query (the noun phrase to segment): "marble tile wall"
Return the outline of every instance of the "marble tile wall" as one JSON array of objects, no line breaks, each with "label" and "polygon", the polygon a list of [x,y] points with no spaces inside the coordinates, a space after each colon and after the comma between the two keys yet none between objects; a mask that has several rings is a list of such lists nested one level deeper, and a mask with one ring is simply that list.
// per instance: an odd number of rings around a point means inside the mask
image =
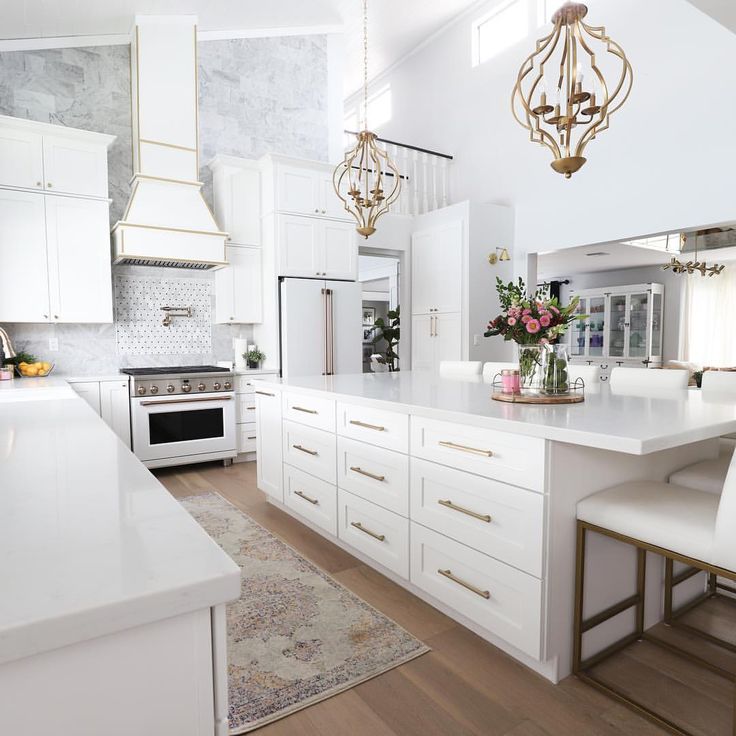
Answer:
[{"label": "marble tile wall", "polygon": [[[253,158],[269,152],[326,161],[328,146],[327,94],[327,36],[305,36],[209,41],[199,43],[201,179],[205,182],[205,197],[211,205],[211,178],[205,165],[217,152]],[[118,220],[127,201],[132,170],[132,138],[130,116],[129,46],[103,46],[99,47],[0,52],[0,114],[115,134],[117,138],[109,153],[109,178],[112,223]],[[211,326],[210,351],[176,355],[164,352],[138,353],[121,352],[116,339],[116,325],[5,325],[18,346],[55,361],[60,372],[71,373],[115,372],[120,365],[163,365],[174,362],[208,362],[232,358],[231,337],[251,337],[250,327]],[[183,271],[138,269],[140,277],[174,278],[185,277]],[[191,274],[213,292],[214,275]],[[49,337],[59,339],[59,353],[48,353]]]}]

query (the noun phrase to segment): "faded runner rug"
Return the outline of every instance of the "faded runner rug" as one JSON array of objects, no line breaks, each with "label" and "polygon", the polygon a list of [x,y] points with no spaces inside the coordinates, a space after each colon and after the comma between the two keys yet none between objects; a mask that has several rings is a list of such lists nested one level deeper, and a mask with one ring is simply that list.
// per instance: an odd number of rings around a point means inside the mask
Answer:
[{"label": "faded runner rug", "polygon": [[229,723],[232,734],[243,734],[350,688],[427,652],[429,648],[398,625],[351,592],[215,492],[179,499],[187,510],[242,570],[241,598],[227,607],[229,686]]}]

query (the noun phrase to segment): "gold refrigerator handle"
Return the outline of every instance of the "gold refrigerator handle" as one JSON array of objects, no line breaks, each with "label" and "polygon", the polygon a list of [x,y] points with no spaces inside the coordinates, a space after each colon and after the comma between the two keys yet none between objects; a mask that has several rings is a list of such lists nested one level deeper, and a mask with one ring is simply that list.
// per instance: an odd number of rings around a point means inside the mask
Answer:
[{"label": "gold refrigerator handle", "polygon": [[333,293],[333,289],[326,289],[327,330],[327,339],[326,343],[327,357],[327,375],[334,375],[334,326],[333,303],[332,299]]},{"label": "gold refrigerator handle", "polygon": [[327,311],[327,289],[322,287],[321,293],[322,295],[323,305],[323,369],[322,374],[327,376],[328,372],[327,346],[328,338]]}]

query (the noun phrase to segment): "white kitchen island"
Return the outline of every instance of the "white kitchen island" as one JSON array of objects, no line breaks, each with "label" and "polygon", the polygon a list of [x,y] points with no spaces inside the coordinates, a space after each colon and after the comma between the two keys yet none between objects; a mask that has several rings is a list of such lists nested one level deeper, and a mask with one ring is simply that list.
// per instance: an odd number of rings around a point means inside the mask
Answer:
[{"label": "white kitchen island", "polygon": [[[726,397],[705,397],[698,391],[665,392],[655,397],[615,394],[606,383],[587,393],[585,403],[563,406],[507,404],[490,400],[491,386],[478,381],[441,378],[431,373],[343,375],[257,381],[258,485],[275,504],[556,683],[571,671],[576,504],[581,498],[612,485],[634,479],[665,480],[675,469],[718,454],[718,436],[736,431],[736,400]],[[633,592],[635,569],[633,550],[590,534],[586,583],[586,616],[599,611]],[[633,615],[626,611],[587,636],[585,657],[632,629]],[[649,626],[656,622],[661,608],[662,564],[650,554],[647,596]],[[686,596],[702,589],[703,579],[695,577],[678,594]]]},{"label": "white kitchen island", "polygon": [[125,446],[95,412],[60,379],[18,380],[0,390],[0,733],[33,736],[52,733],[79,736],[224,736],[227,732],[227,684],[224,604],[240,595],[240,570]]}]

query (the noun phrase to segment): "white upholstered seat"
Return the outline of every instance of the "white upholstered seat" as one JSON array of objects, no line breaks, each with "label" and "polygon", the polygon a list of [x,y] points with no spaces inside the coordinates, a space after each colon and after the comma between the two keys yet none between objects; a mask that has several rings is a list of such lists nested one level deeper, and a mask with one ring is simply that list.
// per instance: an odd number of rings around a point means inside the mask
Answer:
[{"label": "white upholstered seat", "polygon": [[482,369],[482,361],[441,361],[439,365],[439,374],[442,376],[480,376]]},{"label": "white upholstered seat", "polygon": [[678,389],[687,389],[690,374],[685,370],[662,370],[642,368],[631,368],[619,366],[611,370],[610,383],[612,390],[631,388],[636,389],[646,389],[650,388],[655,391]]},{"label": "white upholstered seat", "polygon": [[502,370],[511,370],[519,368],[518,363],[510,362],[486,362],[483,366],[482,374],[483,376],[483,381],[487,383],[493,383],[494,377],[502,372]]},{"label": "white upholstered seat", "polygon": [[568,369],[568,375],[570,383],[574,382],[577,378],[581,378],[586,386],[590,387],[600,381],[601,370],[599,366],[591,365],[585,365],[569,364]]},{"label": "white upholstered seat", "polygon": [[[710,493],[720,493],[725,481],[726,475],[736,442],[733,435],[729,435],[721,439],[720,453],[717,458],[699,462],[686,467],[672,474],[669,478],[670,483]],[[733,397],[736,393],[736,372],[726,371],[707,371],[703,374],[701,388],[704,395],[713,396],[721,395]]]}]

